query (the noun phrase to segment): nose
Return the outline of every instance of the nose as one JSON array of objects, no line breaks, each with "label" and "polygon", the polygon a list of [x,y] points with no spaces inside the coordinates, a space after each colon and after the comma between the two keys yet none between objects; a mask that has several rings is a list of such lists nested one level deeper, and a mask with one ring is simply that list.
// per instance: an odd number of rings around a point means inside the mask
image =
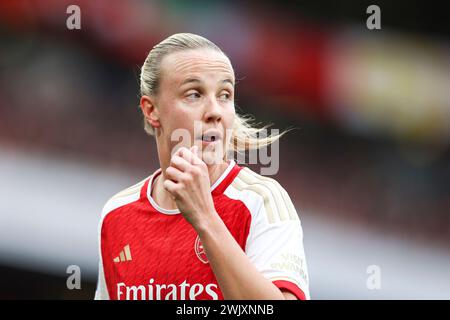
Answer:
[{"label": "nose", "polygon": [[216,99],[215,97],[209,99],[206,103],[204,116],[205,120],[205,122],[210,123],[220,122],[222,115],[222,110],[220,105]]}]

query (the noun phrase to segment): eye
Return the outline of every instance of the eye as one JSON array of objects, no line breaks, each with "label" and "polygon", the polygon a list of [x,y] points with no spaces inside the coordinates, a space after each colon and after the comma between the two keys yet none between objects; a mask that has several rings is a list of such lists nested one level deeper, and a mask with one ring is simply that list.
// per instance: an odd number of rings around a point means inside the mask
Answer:
[{"label": "eye", "polygon": [[231,94],[228,92],[224,92],[220,94],[219,98],[222,100],[226,101],[231,99]]},{"label": "eye", "polygon": [[190,91],[186,93],[186,98],[193,100],[195,99],[199,99],[201,96],[199,92],[197,91]]}]

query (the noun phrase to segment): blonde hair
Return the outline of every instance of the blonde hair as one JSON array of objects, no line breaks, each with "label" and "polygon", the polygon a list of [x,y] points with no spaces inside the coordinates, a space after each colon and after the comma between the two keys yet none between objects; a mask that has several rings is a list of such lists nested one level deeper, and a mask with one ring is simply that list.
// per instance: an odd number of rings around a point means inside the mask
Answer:
[{"label": "blonde hair", "polygon": [[[225,55],[225,54],[219,47],[209,40],[201,36],[189,33],[177,33],[167,38],[154,46],[147,56],[141,69],[140,78],[140,91],[141,95],[156,96],[159,88],[161,73],[160,67],[162,59],[167,55],[171,53],[187,50],[198,49],[210,49],[215,50]],[[252,126],[253,117],[240,115],[236,113],[229,146],[229,151],[234,152],[238,152],[262,148],[271,144],[279,139],[286,131],[279,134],[275,134],[264,137],[260,137],[260,133],[264,132],[269,126],[267,125],[261,128],[256,128]],[[150,135],[155,135],[154,129],[144,117],[144,129]]]}]

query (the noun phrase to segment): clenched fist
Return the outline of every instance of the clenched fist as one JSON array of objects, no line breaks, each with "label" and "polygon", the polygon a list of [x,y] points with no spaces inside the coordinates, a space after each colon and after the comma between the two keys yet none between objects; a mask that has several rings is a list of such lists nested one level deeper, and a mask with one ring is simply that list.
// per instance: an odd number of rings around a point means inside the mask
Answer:
[{"label": "clenched fist", "polygon": [[197,153],[198,147],[194,146],[189,149],[182,147],[171,157],[170,165],[166,170],[165,175],[166,179],[163,184],[164,188],[172,195],[180,211],[186,220],[196,229],[200,228],[204,222],[213,215],[216,214],[210,188],[210,180],[207,165],[199,158]]}]

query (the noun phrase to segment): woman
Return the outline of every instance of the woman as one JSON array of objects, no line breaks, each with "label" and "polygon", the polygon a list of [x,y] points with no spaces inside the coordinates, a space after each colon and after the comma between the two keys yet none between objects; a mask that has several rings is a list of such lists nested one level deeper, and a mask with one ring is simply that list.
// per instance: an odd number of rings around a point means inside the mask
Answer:
[{"label": "woman", "polygon": [[215,44],[197,35],[184,33],[173,35],[155,46],[149,54],[141,69],[141,94],[140,107],[143,113],[146,132],[155,136],[161,168],[144,180],[112,197],[105,205],[99,227],[100,259],[96,299],[309,299],[308,281],[300,220],[285,190],[273,179],[261,176],[248,169],[239,166],[227,156],[230,152],[262,147],[275,141],[281,136],[257,137],[258,129],[252,128],[246,120],[235,113],[234,102],[235,76],[230,60]]}]

